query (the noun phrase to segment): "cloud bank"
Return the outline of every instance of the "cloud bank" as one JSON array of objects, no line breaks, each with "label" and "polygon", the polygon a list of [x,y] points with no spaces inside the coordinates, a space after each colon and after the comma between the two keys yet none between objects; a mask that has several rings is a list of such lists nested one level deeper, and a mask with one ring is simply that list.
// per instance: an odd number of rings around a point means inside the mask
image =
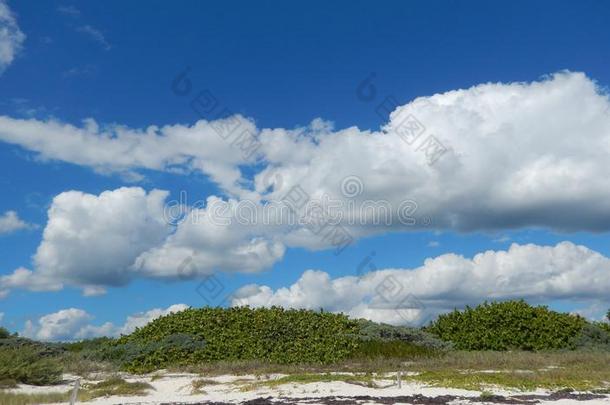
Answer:
[{"label": "cloud bank", "polygon": [[4,0],[0,0],[0,75],[12,63],[17,55],[22,50],[22,45],[26,38],[25,34],[20,30],[15,17],[13,13]]},{"label": "cloud bank", "polygon": [[128,334],[132,332],[137,328],[145,325],[151,321],[162,316],[187,309],[189,307],[184,304],[175,304],[165,309],[157,308],[148,311],[128,316],[124,324],[118,326],[108,322],[97,326],[91,323],[94,317],[82,309],[72,308],[64,309],[41,317],[35,322],[27,321],[22,335],[34,339],[46,341],[67,341],[84,339],[102,336],[118,336],[122,334]]},{"label": "cloud bank", "polygon": [[[199,205],[186,207],[183,220],[169,225],[163,208],[168,192],[133,187],[107,191],[96,196],[72,190],[56,196],[50,209],[42,241],[34,257],[34,270],[23,269],[0,280],[0,291],[32,284],[37,289],[56,289],[58,283],[83,287],[87,295],[100,294],[106,286],[123,285],[135,277],[190,278],[217,271],[257,272],[272,267],[289,248],[327,249],[334,246],[334,236],[326,232],[340,227],[351,240],[392,231],[432,230],[481,231],[542,227],[556,231],[610,231],[610,206],[606,197],[610,184],[610,121],[608,97],[595,82],[582,73],[561,72],[532,83],[490,83],[416,99],[391,111],[388,122],[379,130],[369,131],[353,127],[337,130],[330,123],[317,119],[304,128],[258,128],[252,120],[240,116],[200,120],[192,125],[171,125],[134,129],[119,125],[102,126],[88,118],[80,127],[54,120],[18,119],[0,115],[0,140],[31,150],[42,160],[51,159],[87,166],[101,173],[119,173],[137,177],[142,169],[181,173],[202,172],[218,185],[222,195],[209,197]],[[310,223],[288,224],[286,211],[269,209],[273,202],[285,202],[296,188],[311,201],[330,201],[340,221],[321,230],[330,208],[326,202]],[[431,161],[430,139],[443,146],[443,155]],[[250,210],[250,221],[243,222],[244,206]],[[185,272],[181,265],[187,258],[192,265]]]},{"label": "cloud bank", "polygon": [[521,245],[513,244],[507,251],[487,251],[476,255],[471,259],[455,254],[446,254],[426,260],[422,266],[412,269],[386,269],[369,271],[372,263],[367,263],[361,275],[355,270],[354,275],[332,279],[329,274],[318,270],[308,270],[291,286],[274,290],[267,286],[251,285],[245,286],[235,293],[234,305],[249,305],[255,307],[276,305],[289,308],[324,309],[329,311],[346,313],[353,317],[400,325],[404,324],[419,325],[435,317],[440,313],[469,305],[475,305],[485,300],[525,299],[531,302],[546,302],[556,300],[571,300],[606,310],[610,304],[607,292],[610,288],[610,259],[586,247],[563,241],[555,246]]}]

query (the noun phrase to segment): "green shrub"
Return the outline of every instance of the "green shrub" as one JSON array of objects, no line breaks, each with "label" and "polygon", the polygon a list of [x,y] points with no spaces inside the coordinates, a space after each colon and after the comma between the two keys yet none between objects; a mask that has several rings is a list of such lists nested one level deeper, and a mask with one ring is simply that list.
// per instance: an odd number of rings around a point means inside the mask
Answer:
[{"label": "green shrub", "polygon": [[[341,314],[303,310],[286,310],[278,307],[266,308],[233,307],[229,308],[213,308],[189,309],[159,318],[129,335],[123,336],[111,345],[110,353],[125,358],[124,369],[135,372],[149,371],[171,364],[189,364],[225,360],[261,360],[281,364],[309,363],[329,364],[345,358],[351,354],[357,343],[354,337],[358,325]],[[191,345],[178,344],[167,341],[172,335],[174,339],[191,339]]]},{"label": "green shrub", "polygon": [[9,331],[5,328],[4,327],[0,327],[0,339],[5,339],[10,337],[11,335]]},{"label": "green shrub", "polygon": [[610,350],[610,332],[604,328],[605,323],[598,322],[593,323],[587,323],[575,340],[575,345],[577,349],[590,350]]},{"label": "green shrub", "polygon": [[408,359],[427,357],[433,357],[441,355],[443,352],[437,349],[431,348],[400,340],[361,340],[350,356],[350,358],[355,359],[393,358]]},{"label": "green shrub", "polygon": [[100,347],[112,342],[115,339],[107,337],[97,337],[99,338],[86,339],[78,341],[73,342],[63,343],[61,345],[64,349],[70,352],[77,353],[84,353],[93,352],[99,349]]},{"label": "green shrub", "polygon": [[421,329],[417,328],[402,326],[395,326],[371,321],[363,319],[358,319],[357,324],[358,332],[356,337],[360,340],[368,341],[372,340],[389,341],[400,341],[410,343],[414,345],[432,349],[441,350],[449,349],[451,344],[440,339],[434,335]]},{"label": "green shrub", "polygon": [[0,347],[0,380],[13,380],[22,383],[37,385],[46,385],[58,383],[61,379],[62,369],[59,359],[46,356],[40,349],[33,346],[23,346],[21,347]]},{"label": "green shrub", "polygon": [[582,317],[553,311],[543,306],[533,307],[522,300],[490,303],[485,303],[474,308],[468,307],[462,311],[455,310],[450,313],[439,316],[426,330],[434,334],[444,340],[453,342],[457,349],[472,350],[517,350],[574,349],[583,328],[587,323]]}]

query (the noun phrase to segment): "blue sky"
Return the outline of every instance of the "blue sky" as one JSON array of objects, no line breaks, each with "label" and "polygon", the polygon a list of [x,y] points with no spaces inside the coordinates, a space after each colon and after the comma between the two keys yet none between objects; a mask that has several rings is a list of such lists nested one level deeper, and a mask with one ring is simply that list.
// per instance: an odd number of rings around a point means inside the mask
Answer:
[{"label": "blue sky", "polygon": [[[505,251],[514,243],[554,251],[513,252],[515,275],[524,260],[544,268],[534,284],[598,271],[592,279],[604,286],[610,279],[606,256],[610,253],[604,189],[609,121],[603,116],[610,73],[607,69],[610,7],[602,1],[562,2],[491,2],[477,1],[284,3],[276,2],[152,2],[145,7],[135,2],[60,2],[8,1],[5,23],[25,36],[6,38],[15,56],[0,58],[0,185],[0,215],[14,210],[21,223],[0,236],[0,274],[10,278],[19,267],[33,272],[31,280],[4,279],[5,297],[0,300],[1,323],[21,332],[31,320],[30,334],[37,337],[45,326],[38,318],[72,308],[81,310],[69,333],[82,331],[83,325],[123,324],[128,316],[179,303],[195,306],[220,303],[220,299],[200,296],[201,281],[211,273],[223,284],[223,295],[254,283],[259,290],[239,290],[249,305],[275,304],[327,308],[396,324],[408,320],[379,310],[381,299],[370,296],[378,282],[361,295],[367,303],[346,302],[347,297],[302,299],[310,291],[337,291],[321,273],[303,273],[311,269],[327,273],[331,280],[355,275],[369,256],[376,269],[418,269],[428,259],[450,253],[470,259],[482,251]],[[203,237],[176,236],[197,255],[200,247],[207,256],[196,259],[201,273],[187,280],[147,262],[136,271],[132,262],[108,270],[93,236],[79,245],[56,228],[67,219],[78,229],[86,229],[90,222],[77,222],[79,203],[126,186],[149,194],[153,189],[168,190],[162,202],[176,199],[186,190],[190,202],[211,197],[244,200],[266,168],[277,168],[287,188],[297,172],[304,176],[309,194],[329,190],[329,178],[355,175],[371,198],[394,200],[414,197],[432,225],[353,228],[354,242],[338,256],[331,247],[284,230],[237,230],[215,249],[217,253],[261,239],[270,258],[262,258],[245,273],[238,269],[241,256],[216,258],[206,251],[212,244]],[[174,145],[122,150],[114,159],[101,160],[105,147],[85,151],[89,144],[72,143],[61,135],[77,128],[85,139],[107,131],[118,141],[120,128],[145,131],[150,125],[192,128],[201,118],[189,105],[195,94],[206,89],[226,111],[251,119],[266,152],[259,161],[224,156],[236,152],[203,135],[202,154],[183,161],[184,152],[156,160],[146,155]],[[484,299],[522,298],[599,318],[609,302],[583,286],[545,285],[532,292],[511,279],[509,291],[489,285],[477,294],[454,287],[430,293],[429,287],[404,286],[431,314]],[[392,166],[388,151],[352,146],[371,137],[392,119],[377,109],[389,96],[411,113],[452,150],[433,166],[417,163]],[[153,212],[134,228],[123,229],[135,246],[145,239],[139,252],[123,252],[133,258],[164,245],[167,249],[155,253],[154,261],[171,257],[180,244],[166,241],[181,230],[148,228]],[[187,67],[192,90],[186,97],[172,92],[172,83]],[[468,272],[471,264],[463,263],[421,271]],[[99,216],[102,223],[131,214],[112,205],[110,217]],[[488,150],[459,139],[476,132]],[[71,189],[80,192],[73,202],[52,200]],[[63,257],[61,242],[82,249],[70,257]],[[110,271],[130,273],[125,282],[103,276]],[[504,160],[495,183],[482,178],[496,172],[493,163]],[[505,179],[516,191],[489,191]],[[444,277],[448,284],[473,282],[472,275],[461,278]],[[455,188],[461,180],[472,191],[460,197]],[[77,256],[81,267],[90,275],[71,274]],[[316,138],[316,118],[330,129]],[[100,295],[83,296],[82,287],[100,288]],[[241,177],[236,184],[224,176],[237,169]],[[438,178],[449,172],[461,175],[446,183]],[[50,208],[64,215],[51,225]],[[325,139],[337,138],[337,145],[322,148]],[[518,106],[539,119],[515,114]],[[447,92],[472,89],[459,98]],[[80,209],[104,210],[103,206],[82,205]],[[481,164],[465,163],[484,153]],[[421,276],[430,285],[439,282],[435,277]],[[283,295],[277,290],[301,282]],[[410,275],[395,273],[398,280],[411,280]],[[516,149],[504,155],[505,141]],[[98,129],[82,123],[91,117]],[[284,131],[274,139],[270,129]],[[401,181],[384,183],[392,175]],[[106,229],[91,225],[91,232]]]}]

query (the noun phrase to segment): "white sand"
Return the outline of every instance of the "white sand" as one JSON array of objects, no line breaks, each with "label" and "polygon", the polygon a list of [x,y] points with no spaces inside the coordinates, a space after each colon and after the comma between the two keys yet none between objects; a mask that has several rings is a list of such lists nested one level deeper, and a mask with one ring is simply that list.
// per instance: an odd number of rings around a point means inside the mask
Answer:
[{"label": "white sand", "polygon": [[[447,388],[429,387],[422,384],[402,382],[401,388],[397,387],[395,378],[390,374],[375,380],[377,385],[385,388],[371,388],[343,382],[322,382],[303,384],[289,383],[274,387],[261,387],[251,390],[241,390],[242,387],[262,381],[280,378],[282,375],[258,376],[249,375],[243,376],[229,376],[203,377],[193,374],[163,373],[161,378],[152,381],[152,375],[144,376],[121,375],[128,381],[142,381],[155,387],[144,396],[139,396],[99,398],[86,404],[156,404],[167,402],[193,403],[207,401],[239,402],[261,397],[288,397],[293,398],[339,396],[350,396],[368,395],[378,397],[406,396],[419,394],[429,397],[444,395],[452,395],[464,397],[478,397],[482,392]],[[50,387],[37,387],[25,385],[7,391],[29,393],[56,392],[66,392],[72,389],[75,376],[65,375],[67,383]],[[544,404],[610,404],[610,398],[587,401],[577,401],[565,400],[540,402]],[[191,382],[201,378],[213,380],[219,384],[202,386],[205,393],[193,394]],[[498,389],[492,390],[494,394],[505,395],[517,394],[517,392]],[[535,392],[518,392],[518,394],[547,394],[547,391],[540,390]],[[81,386],[93,381],[81,380]],[[455,405],[469,401],[454,401]]]}]

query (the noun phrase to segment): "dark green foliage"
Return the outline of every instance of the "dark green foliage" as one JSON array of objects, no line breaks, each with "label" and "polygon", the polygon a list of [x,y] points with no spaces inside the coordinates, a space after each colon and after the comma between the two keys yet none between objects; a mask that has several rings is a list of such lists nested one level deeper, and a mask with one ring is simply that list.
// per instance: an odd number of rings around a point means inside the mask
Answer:
[{"label": "dark green foliage", "polygon": [[586,323],[581,332],[575,340],[575,344],[578,349],[591,350],[610,350],[610,330],[605,328],[608,324],[598,322],[594,323]]},{"label": "dark green foliage", "polygon": [[101,347],[105,346],[105,345],[114,341],[114,339],[107,337],[100,337],[98,338],[87,339],[79,341],[66,343],[61,344],[61,346],[70,352],[79,353],[87,353],[91,352],[96,351]]},{"label": "dark green foliage", "polygon": [[[246,307],[225,308],[212,308],[190,309],[159,318],[129,335],[121,337],[113,345],[116,350],[124,350],[127,361],[124,367],[130,371],[148,371],[166,364],[196,364],[200,362],[242,360],[261,360],[281,364],[309,363],[320,364],[329,364],[345,358],[353,351],[357,344],[353,336],[357,329],[355,323],[343,315],[303,310],[286,310],[278,307],[253,309]],[[178,334],[192,339],[193,343],[187,351],[182,344],[172,348],[165,345],[155,346],[169,337]],[[127,354],[136,352],[135,356],[131,357]]]},{"label": "dark green foliage", "polygon": [[442,350],[431,348],[400,340],[361,340],[350,356],[351,359],[391,358],[413,359],[414,358],[440,356],[443,352]]},{"label": "dark green foliage", "polygon": [[610,335],[610,323],[606,322],[594,322],[594,325],[603,330]]},{"label": "dark green foliage", "polygon": [[357,336],[359,340],[401,341],[410,343],[414,345],[432,349],[443,350],[451,348],[451,344],[440,339],[434,335],[417,328],[402,326],[395,326],[362,319],[357,321],[358,329]]},{"label": "dark green foliage", "polygon": [[122,366],[129,371],[139,372],[150,371],[171,365],[190,364],[195,360],[194,354],[205,347],[205,342],[191,335],[178,333],[163,337],[157,341],[140,342],[132,341],[121,344],[116,341],[106,341],[97,350],[83,353],[84,357],[91,360],[96,360],[109,361]]},{"label": "dark green foliage", "polygon": [[58,359],[54,357],[50,357],[45,353],[40,351],[40,348],[34,345],[24,346],[18,347],[0,347],[0,380],[13,380],[17,382],[35,385],[45,385],[58,383],[61,380],[62,368]]},{"label": "dark green foliage", "polygon": [[472,350],[518,350],[574,349],[583,328],[587,323],[582,317],[553,311],[543,306],[534,307],[521,300],[489,303],[485,303],[474,308],[468,307],[462,311],[456,310],[450,313],[442,315],[425,329],[444,340],[453,342],[457,349]]},{"label": "dark green foliage", "polygon": [[62,344],[58,343],[39,342],[26,338],[20,337],[14,334],[4,338],[0,338],[0,350],[7,349],[29,349],[36,350],[41,357],[50,357],[57,356],[65,352]]},{"label": "dark green foliage", "polygon": [[35,385],[43,385],[56,383],[60,381],[62,368],[58,357],[65,351],[57,344],[37,342],[29,339],[20,337],[15,334],[11,335],[7,330],[2,328],[0,332],[0,380],[11,381]]}]

